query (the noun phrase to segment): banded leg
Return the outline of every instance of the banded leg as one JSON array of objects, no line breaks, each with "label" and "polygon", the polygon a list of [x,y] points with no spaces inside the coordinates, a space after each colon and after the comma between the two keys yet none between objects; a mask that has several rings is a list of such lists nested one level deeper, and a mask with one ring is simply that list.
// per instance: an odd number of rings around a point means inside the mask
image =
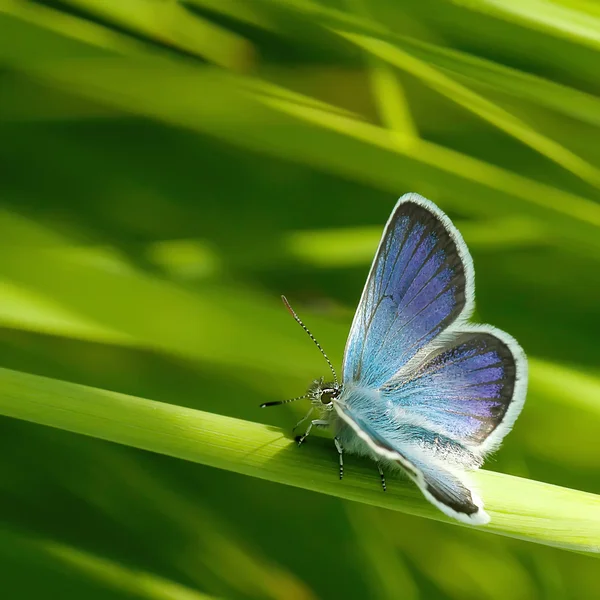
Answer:
[{"label": "banded leg", "polygon": [[296,439],[298,446],[302,444],[308,436],[313,426],[321,427],[325,427],[329,426],[329,421],[319,419],[311,421],[305,433]]},{"label": "banded leg", "polygon": [[377,461],[377,466],[381,479],[381,481],[384,493],[386,490],[386,483],[384,474],[380,463],[378,462]]},{"label": "banded leg", "polygon": [[314,411],[314,407],[311,407],[307,414],[296,424],[292,430],[292,433],[295,432],[297,428],[311,416]]},{"label": "banded leg", "polygon": [[339,475],[340,481],[343,477],[344,470],[343,457],[343,448],[338,438],[336,436],[334,439],[334,443],[338,452],[339,456],[339,464],[340,468],[339,471]]}]

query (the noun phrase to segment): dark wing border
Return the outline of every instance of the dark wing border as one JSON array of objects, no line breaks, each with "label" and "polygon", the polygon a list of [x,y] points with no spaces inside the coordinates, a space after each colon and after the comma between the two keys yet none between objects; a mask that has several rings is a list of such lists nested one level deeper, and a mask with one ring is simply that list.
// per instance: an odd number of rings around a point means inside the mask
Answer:
[{"label": "dark wing border", "polygon": [[508,333],[491,325],[485,324],[470,324],[462,323],[453,325],[444,337],[449,334],[457,337],[464,333],[483,333],[491,335],[499,339],[508,349],[513,357],[515,369],[515,379],[511,398],[502,419],[481,444],[469,444],[469,448],[483,457],[497,449],[501,445],[502,441],[512,428],[524,405],[527,393],[528,377],[528,362],[524,351],[517,341]]},{"label": "dark wing border", "polygon": [[466,322],[474,312],[475,306],[475,278],[473,261],[462,235],[446,214],[431,201],[416,193],[407,193],[400,197],[390,215],[384,229],[367,277],[353,320],[344,350],[342,380],[346,378],[346,360],[351,341],[360,334],[356,331],[360,322],[361,309],[366,301],[375,268],[390,229],[394,222],[398,208],[407,203],[413,203],[428,211],[440,222],[454,243],[463,266],[465,281],[465,304],[452,323],[447,326],[452,327],[457,324]]},{"label": "dark wing border", "polygon": [[[508,333],[489,324],[473,324],[461,322],[455,322],[454,324],[424,347],[397,373],[401,377],[410,377],[410,371],[419,369],[436,355],[456,343],[463,334],[483,334],[492,336],[501,342],[512,358],[514,366],[514,380],[510,396],[506,402],[506,409],[502,417],[486,437],[479,443],[473,441],[457,440],[482,459],[488,454],[495,451],[501,444],[504,438],[512,428],[524,405],[527,393],[528,377],[528,363],[526,355],[517,341]],[[387,383],[393,382],[393,376]]]}]

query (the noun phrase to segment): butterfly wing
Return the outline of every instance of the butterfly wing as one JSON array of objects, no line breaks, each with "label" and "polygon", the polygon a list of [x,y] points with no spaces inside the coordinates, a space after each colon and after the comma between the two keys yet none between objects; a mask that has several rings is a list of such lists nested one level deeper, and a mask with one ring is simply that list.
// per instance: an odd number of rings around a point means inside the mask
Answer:
[{"label": "butterfly wing", "polygon": [[345,392],[341,402],[335,404],[336,411],[346,424],[377,454],[402,466],[430,501],[446,514],[466,523],[483,524],[489,521],[480,499],[470,485],[464,471],[479,467],[485,454],[497,448],[514,423],[524,404],[527,381],[527,360],[521,348],[511,336],[493,327],[482,325],[468,327],[463,325],[461,331],[450,331],[423,349],[378,390],[350,386]]},{"label": "butterfly wing", "polygon": [[456,441],[482,459],[487,453],[496,449],[519,415],[525,400],[528,372],[526,356],[517,342],[505,332],[488,325],[463,325],[444,334],[423,349],[378,390],[383,400],[398,411],[422,422],[426,428]]},{"label": "butterfly wing", "polygon": [[445,514],[462,522],[474,525],[483,525],[490,522],[490,518],[483,508],[483,502],[467,478],[464,472],[451,470],[446,464],[432,464],[430,460],[420,460],[414,456],[409,458],[414,468],[418,470],[416,481],[426,498]]},{"label": "butterfly wing", "polygon": [[[445,461],[443,457],[448,454],[468,464],[470,460],[477,461],[463,447],[446,438],[440,437],[418,425],[396,423],[382,434],[379,424],[361,416],[359,412],[348,408],[348,405],[336,405],[336,410],[342,419],[367,446],[377,455],[400,466],[418,486],[426,498],[445,514],[462,522],[473,525],[481,525],[489,522],[490,518],[483,508],[483,502],[474,490],[458,460]],[[388,434],[393,430],[393,436]]]},{"label": "butterfly wing", "polygon": [[474,304],[474,279],[472,261],[461,235],[448,218],[432,203],[416,194],[407,194],[399,200],[386,226],[353,322],[344,354],[343,382],[355,382],[367,387],[378,387],[388,380],[424,346],[459,318],[466,319],[472,312]]},{"label": "butterfly wing", "polygon": [[489,522],[481,501],[467,481],[465,470],[479,467],[486,453],[496,448],[514,423],[524,403],[527,380],[527,362],[523,351],[511,336],[490,326],[465,324],[474,307],[474,278],[472,262],[464,241],[449,219],[430,202],[412,193],[400,199],[386,227],[353,322],[344,358],[344,393],[334,407],[341,418],[373,452],[401,465],[421,489],[426,497],[448,515],[473,525]]}]

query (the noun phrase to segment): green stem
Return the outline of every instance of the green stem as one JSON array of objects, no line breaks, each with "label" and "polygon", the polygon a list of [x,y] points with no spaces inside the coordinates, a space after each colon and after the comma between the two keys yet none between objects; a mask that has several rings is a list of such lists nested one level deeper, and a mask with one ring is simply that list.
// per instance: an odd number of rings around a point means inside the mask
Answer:
[{"label": "green stem", "polygon": [[[298,449],[286,431],[260,424],[4,369],[0,369],[0,414],[66,430],[235,472],[328,494],[342,498],[456,524],[428,503],[411,483],[398,478],[389,478],[387,494],[381,491],[377,471],[371,463],[362,459],[348,460],[345,480],[337,480],[337,453],[317,439]],[[479,471],[474,477],[493,521],[481,530],[590,554],[600,554],[600,497],[587,493],[493,472]]]}]

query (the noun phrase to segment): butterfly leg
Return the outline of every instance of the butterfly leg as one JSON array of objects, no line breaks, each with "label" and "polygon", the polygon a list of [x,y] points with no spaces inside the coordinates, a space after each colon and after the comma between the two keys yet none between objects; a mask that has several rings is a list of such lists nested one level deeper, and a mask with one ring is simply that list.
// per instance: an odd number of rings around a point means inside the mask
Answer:
[{"label": "butterfly leg", "polygon": [[385,492],[387,488],[386,487],[386,482],[383,470],[380,463],[378,462],[377,461],[377,466],[381,479],[383,490]]},{"label": "butterfly leg", "polygon": [[336,436],[334,439],[334,443],[338,452],[339,456],[339,464],[340,466],[339,475],[340,481],[343,477],[344,470],[343,457],[343,448],[338,438]]},{"label": "butterfly leg", "polygon": [[314,411],[314,407],[312,407],[306,415],[296,424],[292,430],[292,433],[295,432],[298,427],[311,416]]},{"label": "butterfly leg", "polygon": [[306,431],[303,435],[297,437],[296,440],[299,446],[303,443],[310,433],[313,426],[321,427],[325,427],[329,426],[329,421],[325,420],[319,420],[314,420],[310,422]]}]

